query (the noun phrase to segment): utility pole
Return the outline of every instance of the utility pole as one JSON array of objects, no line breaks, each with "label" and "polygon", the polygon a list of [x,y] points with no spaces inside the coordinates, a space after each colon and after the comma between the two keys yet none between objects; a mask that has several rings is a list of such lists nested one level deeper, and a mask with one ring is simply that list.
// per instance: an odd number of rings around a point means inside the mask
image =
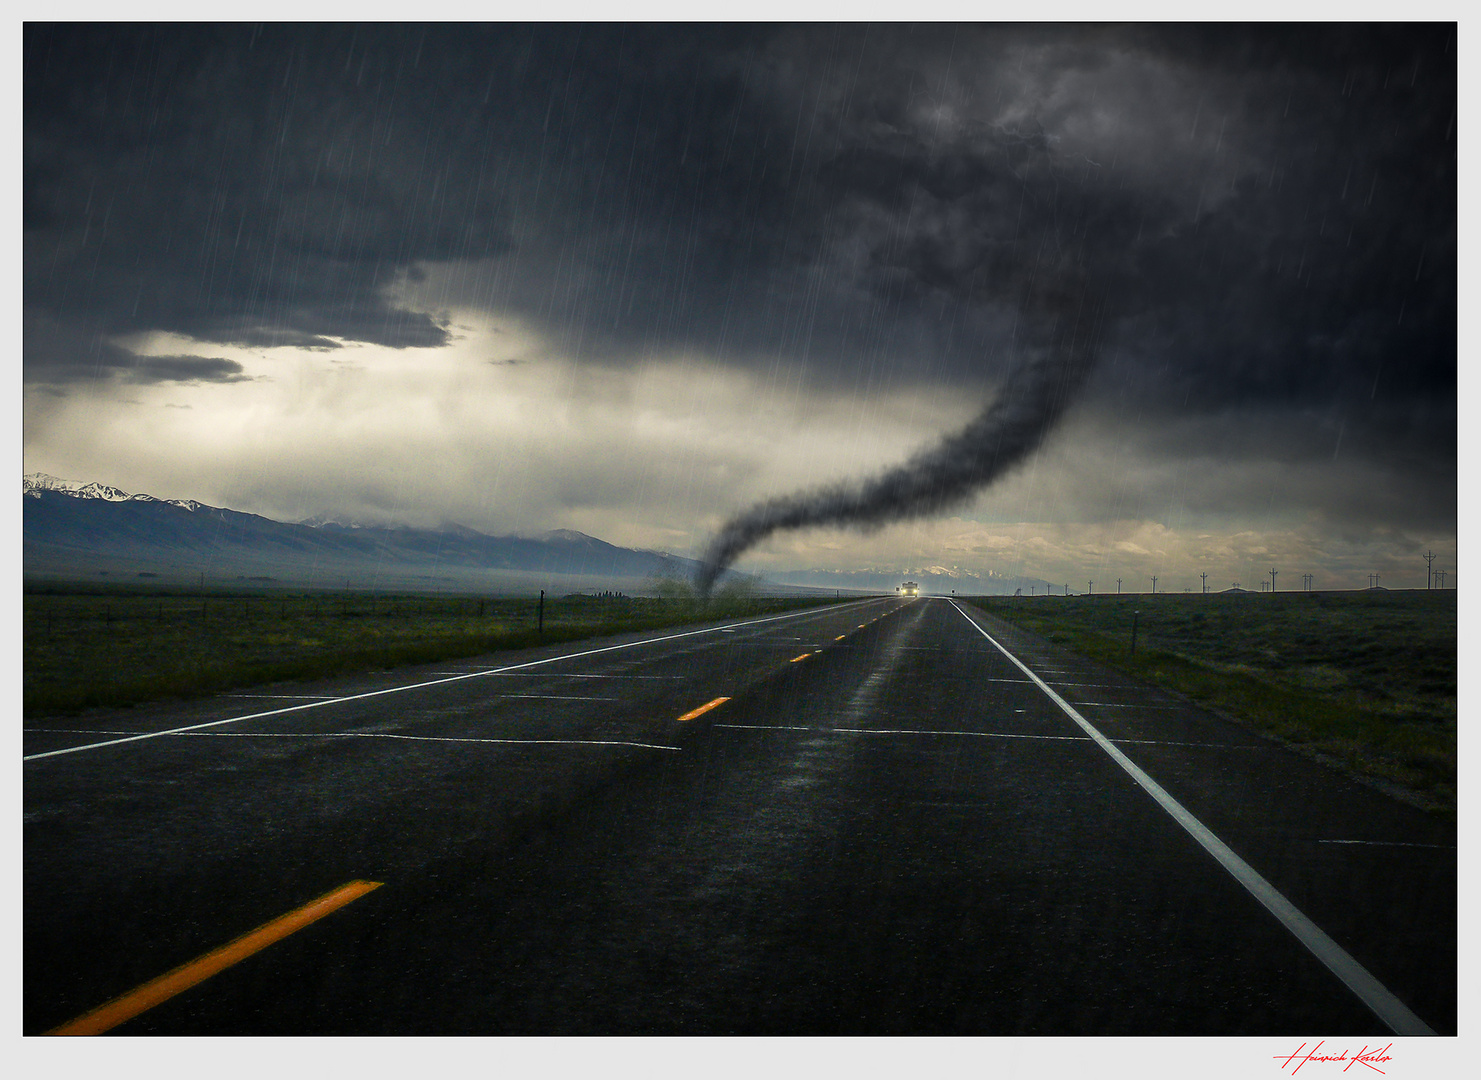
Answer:
[{"label": "utility pole", "polygon": [[1203,584],[1202,589],[1203,594],[1207,594],[1208,591],[1207,582],[1208,573],[1204,571],[1201,575]]},{"label": "utility pole", "polygon": [[1087,595],[1093,595],[1093,581],[1088,581],[1088,586]]},{"label": "utility pole", "polygon": [[1276,578],[1277,570],[1273,567],[1270,572],[1271,578],[1271,591],[1273,594],[1276,590]]},{"label": "utility pole", "polygon": [[1432,582],[1433,576],[1432,567],[1433,561],[1436,557],[1431,551],[1423,556],[1427,564],[1427,589],[1432,588]]},{"label": "utility pole", "polygon": [[1157,576],[1153,576],[1150,578],[1152,585],[1152,593],[1155,594],[1156,590]]},{"label": "utility pole", "polygon": [[1121,578],[1117,578],[1117,593],[1119,596],[1121,592],[1122,580]]}]

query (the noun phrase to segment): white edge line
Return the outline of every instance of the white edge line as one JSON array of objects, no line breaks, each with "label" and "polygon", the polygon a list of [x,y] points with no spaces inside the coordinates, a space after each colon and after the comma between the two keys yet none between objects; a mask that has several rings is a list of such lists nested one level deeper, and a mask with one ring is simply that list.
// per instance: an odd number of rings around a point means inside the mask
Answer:
[{"label": "white edge line", "polygon": [[1369,972],[1115,746],[1044,681],[982,628],[955,600],[952,605],[982,636],[1023,672],[1083,730],[1253,896],[1383,1021],[1397,1035],[1436,1035],[1432,1029]]},{"label": "white edge line", "polygon": [[480,671],[324,700],[186,726],[22,756],[23,763],[105,747],[140,741],[227,724],[364,699],[525,669],[555,662],[716,632],[820,613],[815,607],[800,611],[698,630],[689,631],[555,656],[499,668]]}]

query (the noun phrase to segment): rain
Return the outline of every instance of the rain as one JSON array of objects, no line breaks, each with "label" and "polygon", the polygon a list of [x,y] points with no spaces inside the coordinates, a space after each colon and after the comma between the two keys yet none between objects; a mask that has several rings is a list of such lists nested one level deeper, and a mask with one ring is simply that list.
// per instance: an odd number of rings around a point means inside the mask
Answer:
[{"label": "rain", "polygon": [[1253,580],[1270,569],[1320,588],[1423,587],[1429,550],[1454,587],[1457,525],[1457,63],[1453,24],[1176,25],[27,24],[24,33],[24,470],[300,521],[308,518],[529,534],[560,528],[704,561],[703,588],[724,569],[820,587],[908,573],[972,592],[1159,577],[1159,592]]}]

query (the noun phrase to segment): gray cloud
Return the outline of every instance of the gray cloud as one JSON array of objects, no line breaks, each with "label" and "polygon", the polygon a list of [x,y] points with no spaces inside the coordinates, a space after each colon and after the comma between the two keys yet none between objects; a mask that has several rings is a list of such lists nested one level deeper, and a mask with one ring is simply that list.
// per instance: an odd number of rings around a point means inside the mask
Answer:
[{"label": "gray cloud", "polygon": [[107,339],[100,333],[65,324],[45,315],[33,312],[24,319],[23,355],[29,378],[33,383],[59,387],[71,383],[118,379],[130,384],[151,384],[167,382],[210,382],[225,383],[250,381],[241,364],[233,360],[192,355],[142,355]]},{"label": "gray cloud", "polygon": [[767,372],[786,367],[821,394],[935,382],[985,397],[1044,337],[1044,312],[1023,302],[1043,267],[1075,267],[1067,281],[1093,288],[1106,309],[1103,350],[1083,405],[1122,419],[1160,453],[1338,460],[1329,511],[1350,516],[1363,508],[1357,465],[1394,478],[1411,503],[1385,512],[1447,515],[1454,504],[1456,425],[1456,58],[1453,26],[389,26],[27,26],[25,33],[24,267],[27,380],[54,385],[136,371],[138,360],[111,341],[159,329],[209,342],[333,349],[341,340],[430,349],[450,342],[447,320],[420,311],[468,305],[517,315],[565,354],[612,367],[690,350]]},{"label": "gray cloud", "polygon": [[442,345],[447,332],[424,314],[397,309],[383,291],[424,261],[486,256],[508,245],[493,174],[482,176],[460,126],[430,114],[448,83],[430,78],[395,41],[361,46],[357,30],[186,26],[33,26],[26,33],[25,271],[28,306],[112,333],[164,329],[219,343],[327,347],[338,337],[402,347]]},{"label": "gray cloud", "polygon": [[250,381],[252,377],[244,374],[241,363],[227,359],[182,355],[165,356],[151,355],[138,357],[130,367],[127,381],[146,384],[191,381],[225,383]]}]

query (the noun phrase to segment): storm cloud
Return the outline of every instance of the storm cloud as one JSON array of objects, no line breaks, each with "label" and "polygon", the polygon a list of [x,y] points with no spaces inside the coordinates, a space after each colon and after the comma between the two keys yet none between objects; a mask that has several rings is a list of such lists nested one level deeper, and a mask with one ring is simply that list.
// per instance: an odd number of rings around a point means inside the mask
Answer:
[{"label": "storm cloud", "polygon": [[[39,388],[157,379],[247,380],[256,372],[240,350],[296,349],[329,357],[359,343],[427,355],[454,347],[456,310],[513,319],[578,370],[628,372],[662,359],[694,355],[816,397],[946,391],[984,406],[1051,339],[1054,313],[1085,291],[1096,296],[1098,357],[1073,407],[1151,455],[1332,463],[1341,484],[1316,498],[1317,511],[1347,518],[1363,503],[1354,476],[1384,477],[1382,488],[1413,493],[1391,512],[1429,521],[1454,520],[1456,465],[1456,52],[1453,26],[694,25],[124,26],[28,24],[24,34],[25,379]],[[1220,486],[1221,498],[1253,505],[1262,497]]]}]

